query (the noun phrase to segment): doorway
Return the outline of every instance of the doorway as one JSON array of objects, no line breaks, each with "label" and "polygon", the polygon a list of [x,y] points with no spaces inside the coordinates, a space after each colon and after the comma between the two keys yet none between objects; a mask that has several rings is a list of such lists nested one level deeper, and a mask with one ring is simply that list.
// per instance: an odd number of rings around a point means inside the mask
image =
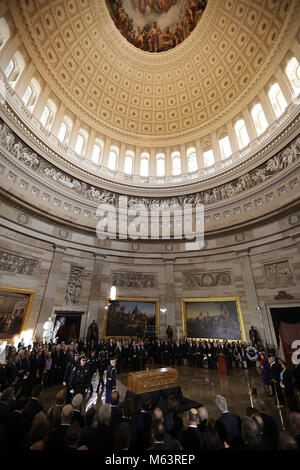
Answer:
[{"label": "doorway", "polygon": [[64,341],[67,342],[77,339],[78,341],[80,334],[81,318],[84,312],[73,312],[67,311],[69,312],[56,312],[56,316],[54,328],[54,337],[58,338],[58,342]]},{"label": "doorway", "polygon": [[270,311],[275,333],[278,348],[278,350],[281,344],[284,353],[286,362],[287,362],[289,367],[292,367],[291,356],[293,352],[291,346],[294,340],[300,340],[300,307],[271,307]]}]

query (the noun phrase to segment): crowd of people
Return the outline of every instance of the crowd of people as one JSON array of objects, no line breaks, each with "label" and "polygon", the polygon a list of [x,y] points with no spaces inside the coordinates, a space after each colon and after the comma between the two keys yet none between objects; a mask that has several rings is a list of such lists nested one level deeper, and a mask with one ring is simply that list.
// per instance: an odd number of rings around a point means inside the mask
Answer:
[{"label": "crowd of people", "polygon": [[[276,357],[273,347],[263,348],[261,344],[248,344],[244,342],[173,340],[171,328],[167,332],[168,339],[102,339],[89,341],[72,339],[58,344],[52,341],[46,344],[37,342],[26,346],[22,339],[17,348],[9,344],[6,351],[6,363],[0,367],[0,449],[96,449],[108,451],[126,449],[139,451],[161,449],[194,451],[232,448],[259,449],[296,449],[299,444],[300,422],[296,395],[299,390],[299,365],[293,372],[287,368],[285,362]],[[208,418],[206,408],[190,409],[188,418],[189,423],[186,428],[178,411],[178,398],[174,395],[169,396],[164,409],[152,408],[150,395],[142,395],[138,408],[132,398],[128,398],[122,403],[115,387],[111,387],[100,407],[93,406],[85,410],[86,398],[95,391],[102,395],[112,371],[125,372],[141,370],[158,365],[213,368],[217,368],[217,354],[224,354],[230,367],[249,367],[257,365],[249,352],[249,346],[259,352],[263,378],[270,394],[276,396],[289,412],[289,432],[280,433],[275,420],[265,413],[265,404],[258,399],[252,408],[248,408],[242,418],[229,412],[225,398],[217,395],[216,404],[222,415],[215,421]],[[54,385],[63,385],[52,406],[45,410],[40,400],[45,389]]]}]

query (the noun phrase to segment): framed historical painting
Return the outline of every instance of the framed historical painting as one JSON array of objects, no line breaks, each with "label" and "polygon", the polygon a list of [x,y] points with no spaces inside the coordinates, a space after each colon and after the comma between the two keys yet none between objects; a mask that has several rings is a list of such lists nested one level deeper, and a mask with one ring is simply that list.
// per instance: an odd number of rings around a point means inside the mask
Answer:
[{"label": "framed historical painting", "polygon": [[182,299],[183,333],[185,337],[192,338],[221,340],[226,339],[229,341],[245,341],[245,333],[240,305],[238,297],[228,297],[226,298],[212,298]]},{"label": "framed historical painting", "polygon": [[26,329],[27,324],[35,294],[35,290],[15,289],[17,288],[0,287],[0,340],[12,341],[14,336],[19,336],[22,331]]},{"label": "framed historical painting", "polygon": [[106,299],[106,307],[103,324],[103,337],[134,337],[143,336],[146,327],[151,327],[147,329],[150,331],[156,328],[157,332],[159,327],[159,299],[153,298],[120,298],[113,301]]}]

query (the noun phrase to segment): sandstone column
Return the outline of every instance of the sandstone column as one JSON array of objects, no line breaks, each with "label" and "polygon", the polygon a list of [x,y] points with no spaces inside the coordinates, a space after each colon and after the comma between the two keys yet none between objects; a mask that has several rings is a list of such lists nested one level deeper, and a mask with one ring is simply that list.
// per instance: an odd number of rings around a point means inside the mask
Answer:
[{"label": "sandstone column", "polygon": [[[42,333],[42,325],[48,318],[52,313],[56,298],[56,293],[59,277],[61,271],[61,267],[65,251],[65,247],[54,245],[54,251],[53,256],[47,282],[45,288],[37,323],[36,329],[40,333]],[[35,337],[36,332],[35,330],[34,335]]]},{"label": "sandstone column", "polygon": [[259,311],[257,309],[259,302],[254,281],[248,250],[244,250],[237,252],[238,256],[239,256],[243,278],[248,314],[246,319],[244,314],[243,316],[246,338],[246,340],[249,341],[248,333],[252,325],[258,330],[260,338],[264,341],[266,340],[266,335],[267,327],[264,323],[264,311],[261,312],[262,316],[262,320],[261,320]]},{"label": "sandstone column", "polygon": [[165,295],[163,299],[163,303],[159,307],[164,307],[168,310],[164,316],[164,323],[162,323],[162,317],[160,313],[160,336],[165,338],[166,334],[165,331],[168,325],[170,325],[173,331],[173,337],[176,338],[176,327],[175,304],[175,290],[174,267],[174,259],[164,259],[165,269]]},{"label": "sandstone column", "polygon": [[102,331],[103,315],[105,303],[101,294],[101,285],[103,273],[103,269],[105,257],[104,255],[94,254],[95,259],[90,291],[86,324],[84,334],[83,336],[86,336],[88,326],[95,320],[99,328],[99,335],[102,336]]}]

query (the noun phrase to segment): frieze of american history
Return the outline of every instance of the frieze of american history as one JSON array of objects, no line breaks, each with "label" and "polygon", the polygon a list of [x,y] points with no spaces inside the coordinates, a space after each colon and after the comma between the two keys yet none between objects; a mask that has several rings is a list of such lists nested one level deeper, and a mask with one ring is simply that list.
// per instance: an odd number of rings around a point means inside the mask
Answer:
[{"label": "frieze of american history", "polygon": [[[136,208],[142,207],[165,210],[183,206],[188,203],[195,207],[199,202],[206,205],[221,201],[234,196],[252,188],[274,176],[293,164],[295,160],[299,159],[300,151],[300,136],[298,136],[283,149],[260,165],[241,176],[227,183],[216,186],[213,188],[186,195],[166,198],[130,196],[127,197],[127,206]],[[85,182],[71,176],[51,164],[45,159],[35,153],[14,134],[4,122],[0,122],[0,145],[16,159],[21,161],[27,165],[38,174],[54,181],[68,188],[73,192],[98,204],[109,204],[117,207],[121,207],[124,201],[118,199],[123,196],[117,193],[97,188]]]}]

